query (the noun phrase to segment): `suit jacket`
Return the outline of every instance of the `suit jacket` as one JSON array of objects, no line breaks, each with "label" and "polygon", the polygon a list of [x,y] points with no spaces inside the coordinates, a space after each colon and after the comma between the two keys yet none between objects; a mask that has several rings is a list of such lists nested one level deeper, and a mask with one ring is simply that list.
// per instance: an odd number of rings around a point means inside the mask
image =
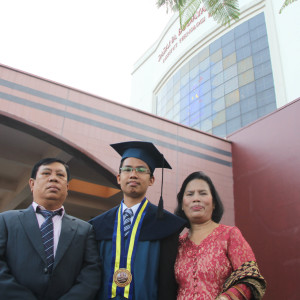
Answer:
[{"label": "suit jacket", "polygon": [[73,300],[94,299],[99,288],[100,278],[100,268],[99,255],[92,226],[86,222],[71,216],[63,214],[61,231],[56,253],[52,274],[48,273],[44,248],[37,219],[32,206],[24,210],[16,210],[0,213],[0,299],[24,299],[29,300],[33,299],[50,300]]}]

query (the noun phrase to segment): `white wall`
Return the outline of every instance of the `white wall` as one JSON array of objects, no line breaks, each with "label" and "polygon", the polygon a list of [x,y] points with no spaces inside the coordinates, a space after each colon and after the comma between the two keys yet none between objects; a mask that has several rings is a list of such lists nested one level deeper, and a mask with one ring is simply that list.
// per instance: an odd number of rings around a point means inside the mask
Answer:
[{"label": "white wall", "polygon": [[299,82],[300,74],[300,6],[300,2],[294,2],[283,10],[281,14],[278,13],[284,1],[285,0],[268,0],[266,3],[266,16],[268,36],[275,88],[276,94],[277,106],[280,107],[289,102],[294,100],[300,96],[300,86]]}]

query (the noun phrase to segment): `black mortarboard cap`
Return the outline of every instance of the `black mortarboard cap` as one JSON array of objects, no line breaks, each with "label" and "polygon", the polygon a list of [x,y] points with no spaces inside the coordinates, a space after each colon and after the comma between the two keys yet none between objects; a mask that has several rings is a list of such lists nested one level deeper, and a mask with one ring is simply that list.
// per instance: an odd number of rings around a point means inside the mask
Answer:
[{"label": "black mortarboard cap", "polygon": [[132,157],[137,158],[147,163],[147,164],[153,173],[156,168],[167,168],[172,169],[168,162],[165,159],[162,153],[155,147],[153,143],[149,142],[137,141],[128,141],[130,142],[125,142],[113,144],[109,145],[113,148],[120,154],[123,161],[125,158]]},{"label": "black mortarboard cap", "polygon": [[168,162],[166,160],[161,152],[156,148],[154,144],[150,142],[138,141],[131,141],[127,142],[123,142],[109,145],[120,154],[123,160],[129,157],[132,157],[140,159],[146,163],[147,163],[153,174],[155,168],[162,168],[162,177],[161,190],[161,194],[158,207],[158,215],[160,218],[163,214],[163,201],[162,197],[163,183],[163,169],[166,168],[172,169]]}]

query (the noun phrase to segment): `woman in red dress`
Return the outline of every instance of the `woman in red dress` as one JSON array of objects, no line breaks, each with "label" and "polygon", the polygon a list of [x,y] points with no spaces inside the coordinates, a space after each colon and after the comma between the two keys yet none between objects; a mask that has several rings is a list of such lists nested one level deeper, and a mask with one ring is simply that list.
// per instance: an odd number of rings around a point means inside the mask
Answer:
[{"label": "woman in red dress", "polygon": [[223,205],[213,184],[210,178],[202,172],[194,172],[185,179],[177,196],[178,204],[175,214],[188,220],[189,224],[189,231],[180,237],[178,253],[175,265],[175,274],[177,282],[179,286],[177,300],[205,300],[216,299],[220,300],[253,299],[262,299],[265,291],[265,281],[259,272],[254,254],[251,248],[237,227],[228,226],[219,224],[223,214]]}]

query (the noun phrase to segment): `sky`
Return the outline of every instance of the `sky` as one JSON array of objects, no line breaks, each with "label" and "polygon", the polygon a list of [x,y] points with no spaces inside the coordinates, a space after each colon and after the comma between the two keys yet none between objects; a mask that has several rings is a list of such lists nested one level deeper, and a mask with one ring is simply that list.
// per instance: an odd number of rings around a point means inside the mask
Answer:
[{"label": "sky", "polygon": [[130,106],[131,84],[131,74],[135,63],[157,40],[172,16],[170,11],[167,15],[165,7],[157,9],[156,0],[112,0],[0,0],[0,26],[1,34],[0,63],[80,90]]}]

